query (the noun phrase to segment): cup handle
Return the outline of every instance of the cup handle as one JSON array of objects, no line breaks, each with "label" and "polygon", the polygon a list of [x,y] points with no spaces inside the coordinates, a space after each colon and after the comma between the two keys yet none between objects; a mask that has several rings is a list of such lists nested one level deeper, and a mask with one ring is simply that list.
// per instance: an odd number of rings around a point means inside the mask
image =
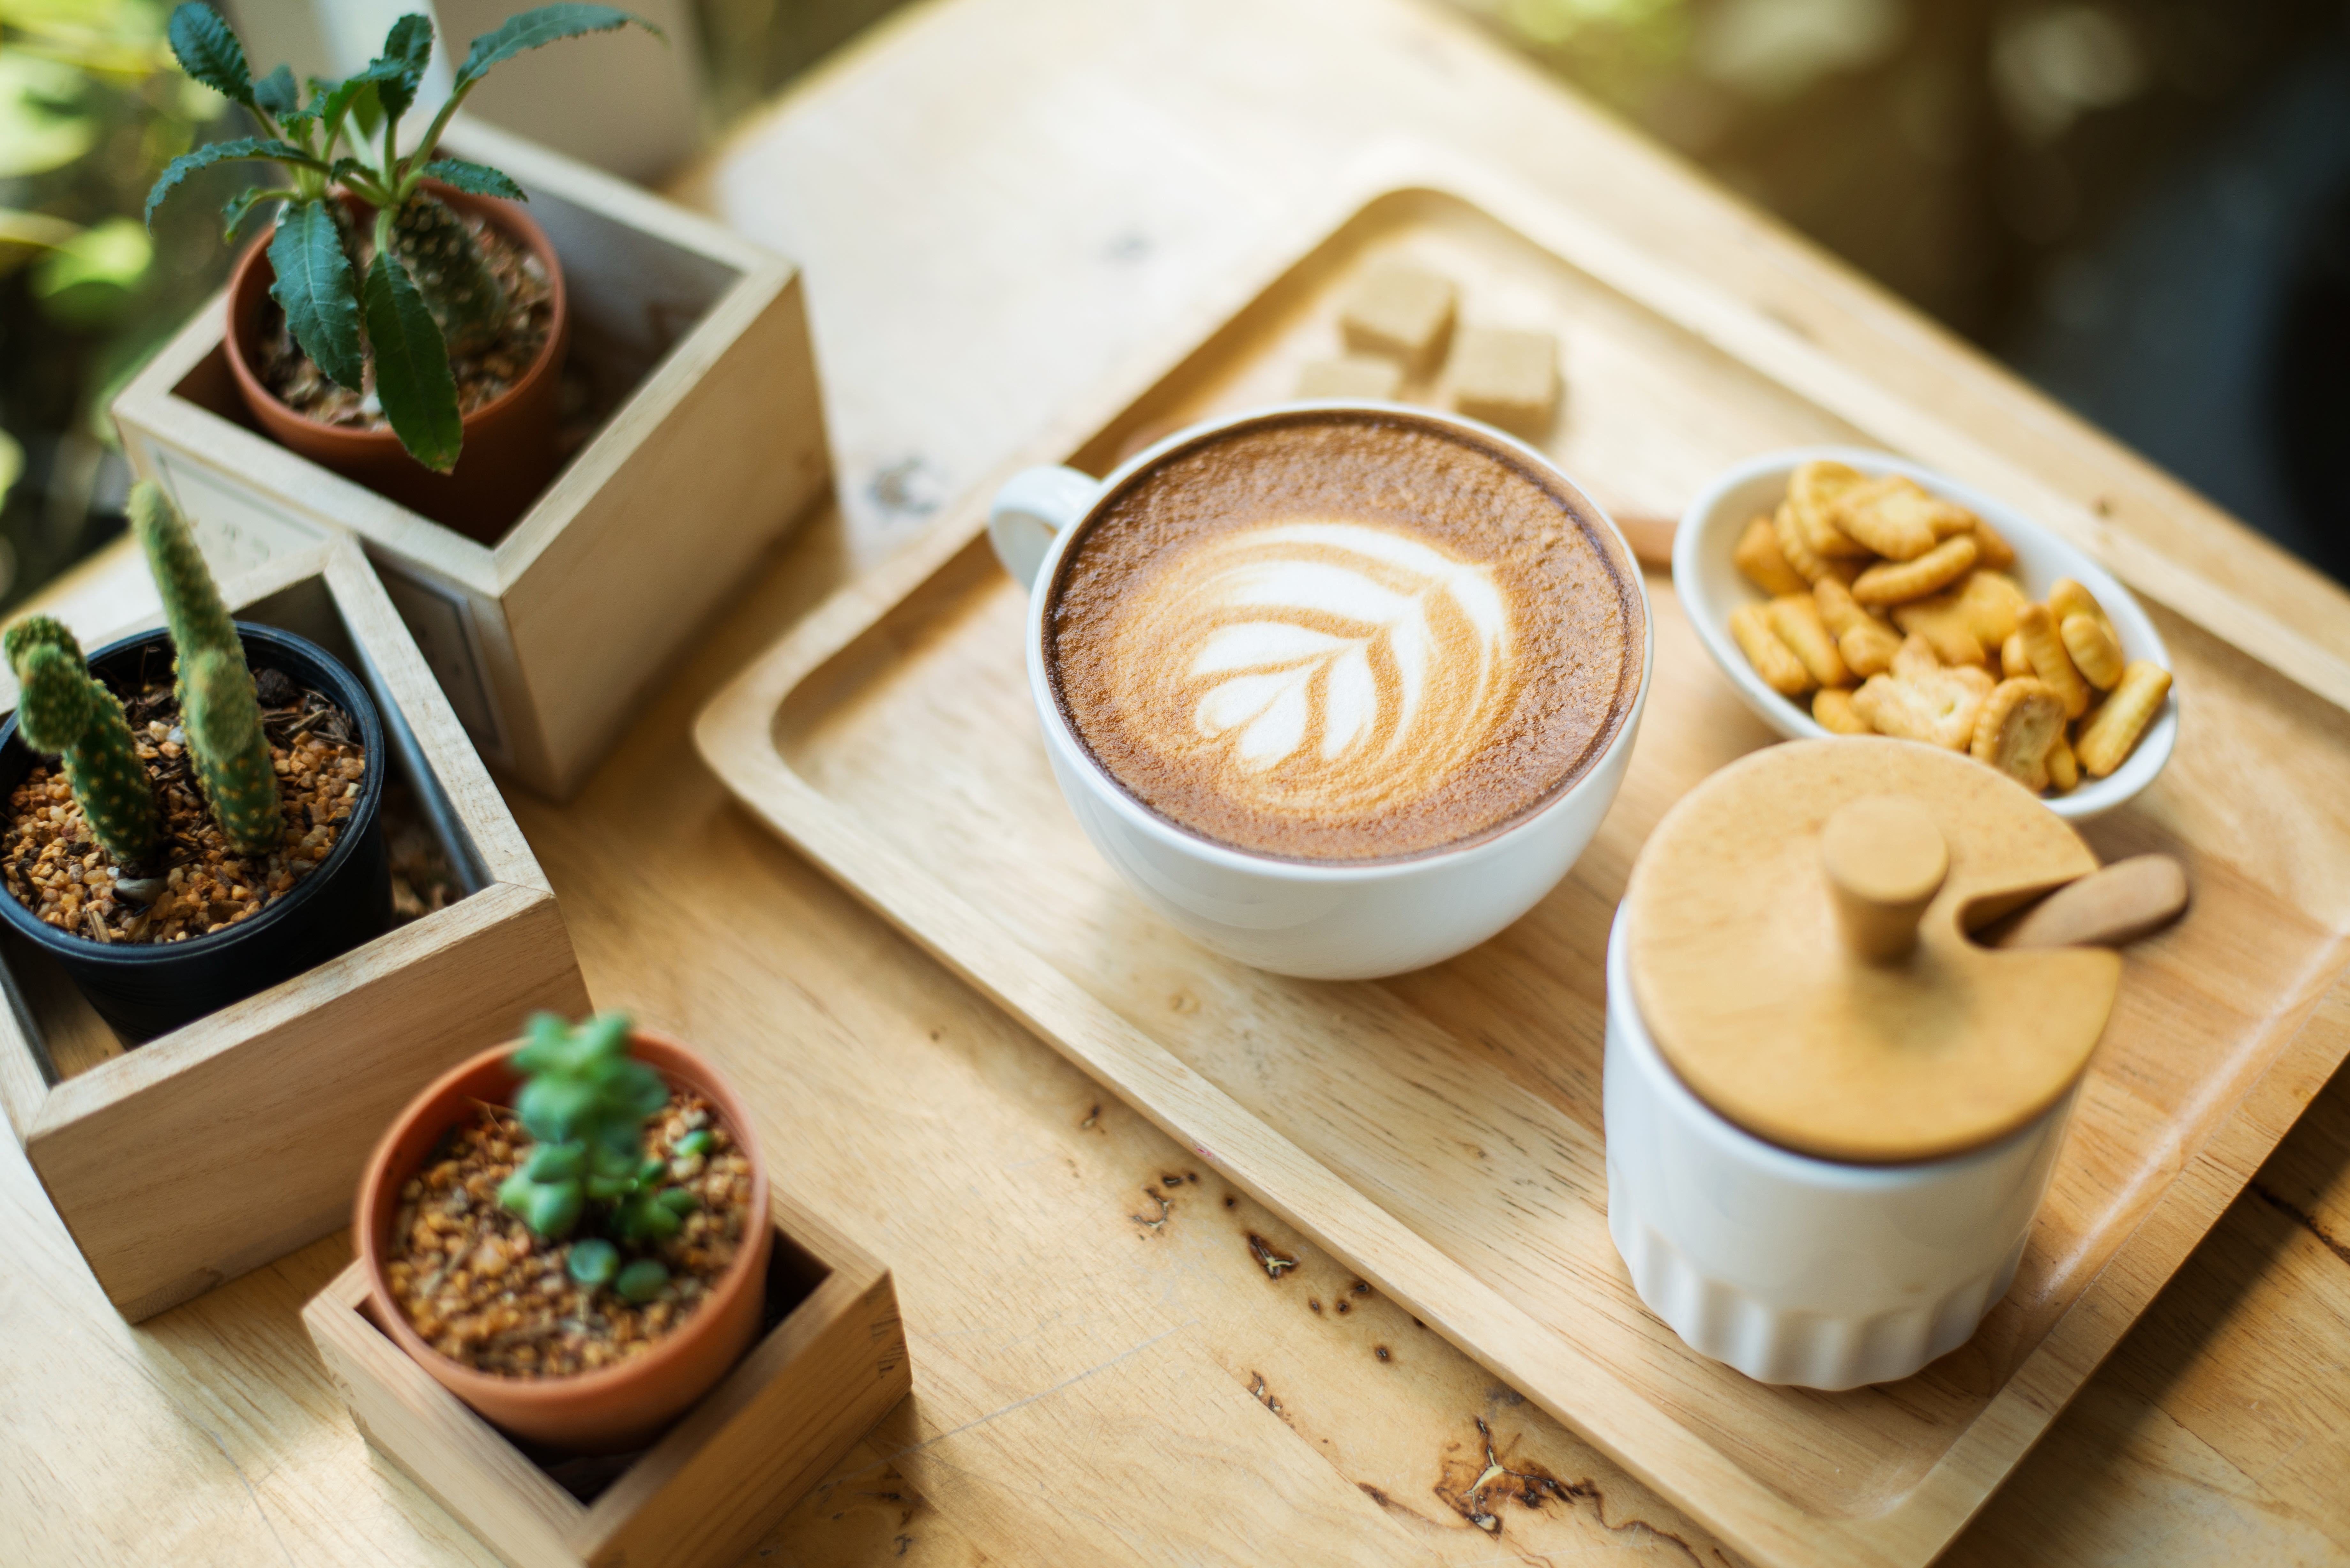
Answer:
[{"label": "cup handle", "polygon": [[1020,471],[1001,487],[992,504],[988,525],[990,542],[999,561],[1014,580],[1031,591],[1056,535],[1081,518],[1101,493],[1098,480],[1066,466],[1041,466]]}]

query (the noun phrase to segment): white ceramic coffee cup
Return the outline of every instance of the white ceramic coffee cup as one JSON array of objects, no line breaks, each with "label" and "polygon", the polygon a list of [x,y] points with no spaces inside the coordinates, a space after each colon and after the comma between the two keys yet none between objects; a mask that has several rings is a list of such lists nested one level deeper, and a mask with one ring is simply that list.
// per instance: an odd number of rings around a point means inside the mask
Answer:
[{"label": "white ceramic coffee cup", "polygon": [[2052,1173],[2078,1085],[2026,1127],[1984,1148],[1941,1159],[1894,1166],[1848,1165],[1797,1154],[1748,1134],[1704,1104],[1669,1067],[1642,1020],[1628,976],[1629,901],[1619,906],[1608,946],[1603,1090],[1609,1232],[1642,1300],[1692,1348],[1760,1381],[1832,1390],[1901,1380],[1967,1341],[2011,1282]]},{"label": "white ceramic coffee cup", "polygon": [[[1653,621],[1637,564],[1612,522],[1541,453],[1482,423],[1420,410],[1331,400],[1275,405],[1194,425],[1138,453],[1101,481],[1066,468],[1036,468],[1016,474],[1000,490],[990,514],[990,538],[1007,572],[1031,590],[1024,636],[1029,681],[1054,775],[1089,840],[1151,909],[1208,949],[1254,967],[1310,979],[1365,979],[1403,972],[1448,959],[1490,938],[1525,913],[1558,883],[1591,839],[1617,792],[1635,741],[1654,665]],[[1045,593],[1067,547],[1101,501],[1163,457],[1243,425],[1309,410],[1354,410],[1458,430],[1503,448],[1575,493],[1586,514],[1605,528],[1620,569],[1640,597],[1644,636],[1638,688],[1625,720],[1590,768],[1541,808],[1497,833],[1411,858],[1367,865],[1292,861],[1251,854],[1191,834],[1152,813],[1106,774],[1072,732],[1050,688],[1045,659]]]}]

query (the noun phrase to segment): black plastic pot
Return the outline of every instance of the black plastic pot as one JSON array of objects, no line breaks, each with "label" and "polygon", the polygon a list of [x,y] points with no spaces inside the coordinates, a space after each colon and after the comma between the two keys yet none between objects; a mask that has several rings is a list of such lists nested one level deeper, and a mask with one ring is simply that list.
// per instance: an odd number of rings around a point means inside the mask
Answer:
[{"label": "black plastic pot", "polygon": [[[389,856],[378,824],[389,757],[381,720],[366,688],[335,659],[309,640],[267,626],[237,622],[246,658],[255,671],[272,669],[329,699],[353,718],[366,751],[367,765],[351,816],[323,865],[257,914],[224,931],[165,944],[108,944],[50,926],[0,887],[0,919],[56,960],[109,1024],[130,1044],[153,1037],[299,974],[379,935],[390,921]],[[160,629],[118,641],[96,651],[90,668],[118,696],[128,697],[169,676],[174,650]],[[13,713],[0,728],[0,804],[21,784],[38,758],[20,739]]]}]

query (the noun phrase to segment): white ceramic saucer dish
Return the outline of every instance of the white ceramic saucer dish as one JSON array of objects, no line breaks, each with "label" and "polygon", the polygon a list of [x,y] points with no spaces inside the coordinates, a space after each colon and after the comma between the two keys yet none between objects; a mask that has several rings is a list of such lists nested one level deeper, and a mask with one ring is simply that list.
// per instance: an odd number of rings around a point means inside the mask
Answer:
[{"label": "white ceramic saucer dish", "polygon": [[[2115,625],[2126,657],[2172,668],[2169,653],[2147,614],[2127,589],[2077,547],[1998,499],[1904,459],[1863,448],[1815,447],[1771,452],[1740,462],[1719,476],[1693,501],[1678,527],[1673,552],[1674,589],[1708,651],[1749,708],[1787,739],[1828,737],[1804,703],[1781,696],[1762,681],[1728,632],[1728,618],[1736,607],[1765,597],[1736,567],[1731,554],[1748,520],[1773,512],[1784,497],[1789,475],[1804,462],[1833,459],[1871,475],[1897,472],[1984,517],[2013,547],[2018,558],[2013,573],[2030,597],[2041,600],[2056,579],[2070,577],[2090,588]],[[2049,809],[2070,821],[2090,820],[2121,805],[2150,784],[2167,764],[2178,738],[2178,694],[2175,688],[2122,768],[2102,780],[2086,779],[2070,794],[2044,797]]]}]

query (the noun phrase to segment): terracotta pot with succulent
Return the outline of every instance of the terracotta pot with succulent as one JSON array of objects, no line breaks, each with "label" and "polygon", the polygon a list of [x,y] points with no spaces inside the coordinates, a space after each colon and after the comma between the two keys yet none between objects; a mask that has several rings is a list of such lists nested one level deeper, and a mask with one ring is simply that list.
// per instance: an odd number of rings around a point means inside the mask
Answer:
[{"label": "terracotta pot with succulent", "polygon": [[359,1194],[354,1233],[380,1324],[435,1379],[495,1425],[524,1439],[573,1453],[618,1453],[642,1446],[702,1397],[740,1358],[759,1329],[772,1237],[767,1183],[745,1106],[704,1060],[674,1041],[631,1028],[627,1016],[608,1012],[575,1027],[547,1013],[533,1019],[525,1042],[478,1055],[428,1087],[396,1120],[370,1159]]},{"label": "terracotta pot with succulent", "polygon": [[515,205],[527,198],[512,178],[483,164],[435,155],[450,118],[493,67],[520,53],[567,37],[647,23],[612,6],[564,3],[523,12],[473,42],[442,105],[419,140],[400,151],[400,120],[415,104],[432,50],[433,26],[421,14],[394,23],[380,57],[339,83],[311,78],[307,104],[286,65],[254,81],[238,36],[209,4],[182,4],[172,14],[168,37],[187,74],[247,109],[263,134],[205,145],[169,164],[148,197],[148,216],[195,170],[232,161],[275,161],[284,179],[241,192],[224,209],[227,238],[256,206],[280,203],[271,234],[247,249],[230,285],[226,357],[255,418],[280,443],[425,515],[492,543],[553,476],[569,319],[560,264],[544,234]]},{"label": "terracotta pot with succulent", "polygon": [[134,1044],[290,978],[378,934],[390,919],[388,852],[377,826],[386,759],[381,720],[365,686],[320,647],[280,629],[233,621],[184,522],[152,483],[140,483],[130,495],[131,522],[162,597],[166,628],[114,641],[86,659],[73,634],[54,618],[34,616],[10,626],[0,644],[21,689],[18,710],[0,729],[0,918],[54,958],[117,1033]]}]

